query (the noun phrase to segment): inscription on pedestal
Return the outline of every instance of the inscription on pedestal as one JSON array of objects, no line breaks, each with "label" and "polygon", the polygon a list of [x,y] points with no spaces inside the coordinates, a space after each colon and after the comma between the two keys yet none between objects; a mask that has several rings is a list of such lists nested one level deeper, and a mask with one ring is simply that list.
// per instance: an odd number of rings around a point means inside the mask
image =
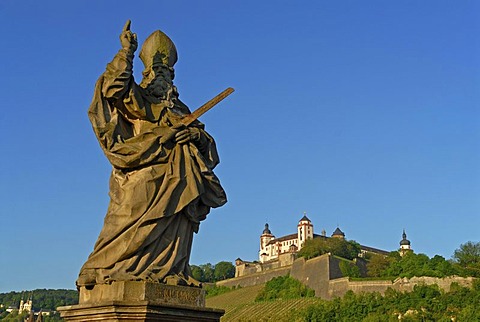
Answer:
[{"label": "inscription on pedestal", "polygon": [[203,306],[201,296],[202,298],[202,293],[201,289],[185,289],[166,285],[153,290],[156,294],[155,299],[160,299],[162,302],[174,304],[183,304],[195,306]]},{"label": "inscription on pedestal", "polygon": [[157,303],[161,303],[176,304],[193,306],[198,307],[205,307],[205,291],[199,288],[186,287],[182,286],[175,286],[160,284],[146,284],[145,300],[151,301]]},{"label": "inscription on pedestal", "polygon": [[80,297],[79,304],[86,304],[99,303],[111,301],[146,301],[157,304],[164,304],[183,305],[197,307],[205,307],[205,291],[200,288],[177,286],[154,283],[149,283],[138,281],[127,281],[125,282],[113,282],[112,284],[96,285],[93,289],[89,290],[83,287],[80,288]]}]

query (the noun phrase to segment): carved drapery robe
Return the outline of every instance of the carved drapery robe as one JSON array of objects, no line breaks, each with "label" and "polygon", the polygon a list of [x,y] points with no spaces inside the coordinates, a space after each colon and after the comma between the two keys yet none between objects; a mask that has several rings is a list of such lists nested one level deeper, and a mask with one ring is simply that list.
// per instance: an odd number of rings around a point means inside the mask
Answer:
[{"label": "carved drapery robe", "polygon": [[212,170],[219,162],[214,139],[203,130],[203,125],[197,121],[190,125],[200,129],[200,141],[179,145],[171,141],[161,144],[160,140],[183,115],[190,113],[187,107],[176,97],[169,101],[157,101],[148,96],[145,89],[135,83],[132,74],[133,55],[122,49],[118,53],[97,82],[94,97],[88,114],[99,143],[113,168],[110,180],[110,202],[102,230],[91,254],[82,268],[77,282],[78,286],[129,280],[142,280],[160,282],[166,277],[176,275],[188,279],[190,251],[194,232],[198,232],[200,221],[204,220],[212,207],[218,207],[226,203],[226,194]]}]

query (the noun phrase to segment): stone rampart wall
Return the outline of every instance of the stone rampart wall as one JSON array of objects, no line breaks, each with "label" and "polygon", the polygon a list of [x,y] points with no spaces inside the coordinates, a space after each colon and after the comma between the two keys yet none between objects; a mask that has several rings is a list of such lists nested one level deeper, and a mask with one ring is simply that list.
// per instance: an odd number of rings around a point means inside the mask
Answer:
[{"label": "stone rampart wall", "polygon": [[233,278],[221,281],[216,282],[216,285],[220,286],[235,287],[242,286],[240,287],[252,286],[266,283],[267,282],[275,277],[288,275],[290,271],[290,266],[284,267],[265,271],[248,275]]},{"label": "stone rampart wall", "polygon": [[240,264],[236,264],[235,271],[235,277],[239,277],[249,275],[283,267],[291,266],[296,258],[296,253],[284,253],[279,255],[277,259],[267,262],[263,263],[255,262],[241,262]]},{"label": "stone rampart wall", "polygon": [[353,291],[354,293],[371,292],[377,292],[384,294],[388,288],[404,292],[410,292],[414,290],[415,285],[431,285],[435,284],[445,291],[448,292],[452,283],[456,283],[465,287],[471,287],[473,282],[474,278],[470,277],[465,278],[454,276],[442,278],[428,277],[414,277],[410,279],[406,278],[398,278],[393,282],[388,280],[354,281],[350,281],[348,277],[336,279],[329,281],[328,292],[328,298],[341,297],[349,290]]},{"label": "stone rampart wall", "polygon": [[[352,281],[347,277],[343,277],[339,265],[341,259],[326,254],[315,258],[307,260],[303,258],[296,259],[292,265],[278,268],[266,269],[262,271],[218,282],[215,284],[230,287],[239,286],[243,287],[263,284],[275,277],[284,276],[288,274],[314,290],[317,297],[327,299],[331,299],[335,297],[342,297],[349,289],[355,293],[370,292],[378,292],[382,294],[389,288],[401,291],[413,291],[414,285],[423,284],[427,285],[436,284],[445,291],[449,291],[451,283],[454,282],[462,286],[471,286],[473,282],[474,278],[451,277],[443,278],[426,277],[398,278],[394,281],[386,280],[374,280]],[[276,267],[273,262],[271,267]]]},{"label": "stone rampart wall", "polygon": [[465,278],[456,276],[452,276],[443,278],[439,278],[423,276],[422,277],[402,278],[397,278],[393,283],[393,287],[391,288],[401,291],[406,291],[408,292],[413,291],[414,286],[419,284],[423,284],[428,285],[436,284],[442,289],[448,292],[452,283],[456,283],[462,286],[467,287],[471,287],[475,278],[471,277],[467,277]]},{"label": "stone rampart wall", "polygon": [[324,298],[328,297],[328,288],[330,277],[330,266],[334,266],[333,262],[337,261],[336,259],[328,255],[324,255],[308,260],[301,258],[297,259],[293,264],[290,271],[290,276],[300,281],[307,286],[315,291],[315,295],[318,297]]},{"label": "stone rampart wall", "polygon": [[350,281],[348,277],[344,277],[329,281],[328,292],[328,298],[341,297],[349,290],[353,291],[354,293],[371,292],[378,292],[384,294],[388,288],[392,288],[393,284],[392,281],[386,280],[362,281]]}]

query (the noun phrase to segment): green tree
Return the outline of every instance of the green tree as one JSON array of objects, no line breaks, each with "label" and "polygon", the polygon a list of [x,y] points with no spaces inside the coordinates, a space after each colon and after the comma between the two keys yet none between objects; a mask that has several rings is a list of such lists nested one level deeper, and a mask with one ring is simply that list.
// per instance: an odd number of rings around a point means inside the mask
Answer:
[{"label": "green tree", "polygon": [[436,271],[436,276],[441,277],[456,275],[460,273],[458,269],[453,265],[451,261],[448,261],[443,257],[439,255],[435,255],[434,257],[430,259],[428,266],[431,271]]},{"label": "green tree", "polygon": [[353,262],[346,261],[342,260],[339,264],[339,267],[341,271],[343,276],[348,277],[361,277],[361,275],[359,267]]},{"label": "green tree", "polygon": [[368,262],[366,266],[367,266],[367,275],[371,277],[378,277],[385,276],[385,272],[389,267],[391,264],[395,259],[390,256],[383,255],[379,254],[371,254]]},{"label": "green tree", "polygon": [[234,265],[230,262],[225,261],[221,261],[215,265],[214,272],[214,277],[216,281],[223,280],[229,278],[231,278],[235,276],[235,269]]},{"label": "green tree", "polygon": [[213,282],[215,281],[214,272],[215,268],[214,267],[211,263],[208,263],[198,266],[202,269],[203,273],[203,280],[200,281],[204,282]]},{"label": "green tree", "polygon": [[430,259],[426,254],[416,254],[410,251],[401,257],[398,252],[392,252],[386,256],[374,254],[370,256],[369,262],[367,264],[367,272],[368,276],[377,277],[406,277],[421,276],[442,277],[455,275],[459,275],[460,271],[455,266],[452,262],[447,260],[441,256],[437,255]]},{"label": "green tree", "polygon": [[192,277],[198,281],[203,282],[204,280],[204,273],[202,268],[196,265],[190,265],[190,266]]},{"label": "green tree", "polygon": [[480,277],[480,242],[476,243],[470,241],[466,243],[461,245],[460,245],[459,249],[455,250],[453,257],[454,260],[462,269],[468,275],[476,277]]}]

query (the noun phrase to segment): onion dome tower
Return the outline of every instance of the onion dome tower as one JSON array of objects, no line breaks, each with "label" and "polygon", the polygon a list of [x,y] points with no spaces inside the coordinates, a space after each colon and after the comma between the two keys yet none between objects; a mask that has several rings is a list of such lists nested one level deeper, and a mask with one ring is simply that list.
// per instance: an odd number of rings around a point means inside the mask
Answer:
[{"label": "onion dome tower", "polygon": [[400,249],[399,251],[401,256],[404,256],[407,252],[412,251],[410,242],[407,238],[407,236],[404,228],[402,236],[402,240],[400,242]]}]

